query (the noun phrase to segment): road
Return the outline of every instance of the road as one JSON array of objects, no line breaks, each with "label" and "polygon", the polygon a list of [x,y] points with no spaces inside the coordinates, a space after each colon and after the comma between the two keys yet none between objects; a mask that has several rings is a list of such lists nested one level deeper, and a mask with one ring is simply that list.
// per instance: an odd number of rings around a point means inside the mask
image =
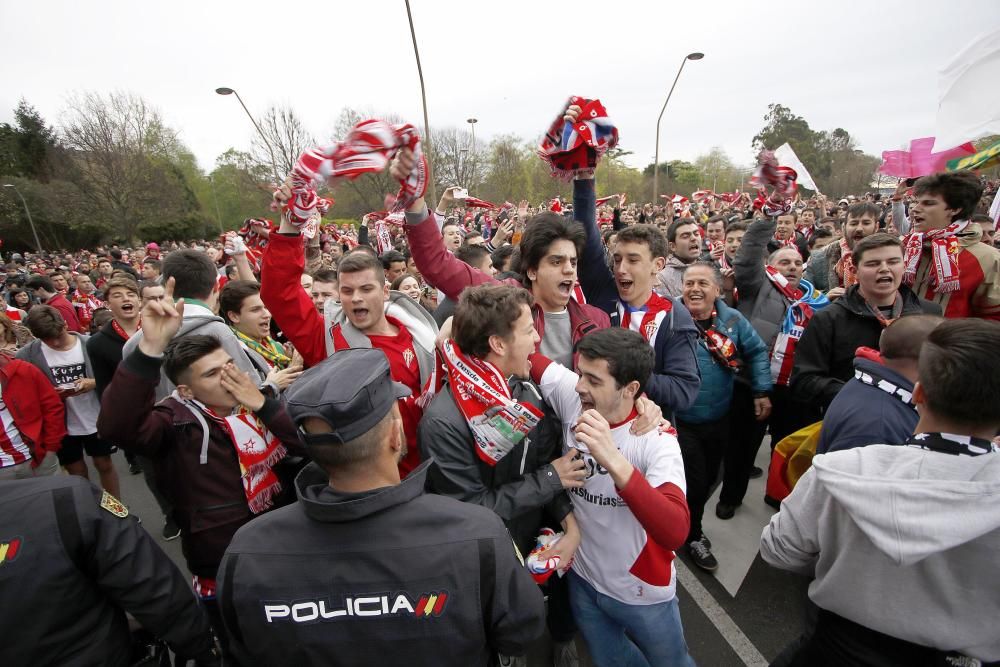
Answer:
[{"label": "road", "polygon": [[[706,505],[704,531],[713,543],[713,551],[721,565],[714,575],[698,570],[682,550],[676,562],[681,616],[690,652],[698,665],[704,667],[764,667],[801,631],[807,579],[774,569],[762,561],[757,551],[761,530],[773,512],[763,501],[763,479],[752,480],[745,502],[731,521],[721,521],[714,516],[715,496]],[[161,537],[162,519],[141,475],[130,475],[123,456],[119,452],[114,458],[120,474],[123,500],[178,566],[186,572],[179,539],[167,542]],[[533,646],[529,656],[530,667],[548,667],[550,650],[547,640],[541,639]],[[583,641],[577,638],[583,665],[591,666]],[[768,447],[763,445],[757,463],[766,470]],[[99,479],[91,469],[92,480]]]}]

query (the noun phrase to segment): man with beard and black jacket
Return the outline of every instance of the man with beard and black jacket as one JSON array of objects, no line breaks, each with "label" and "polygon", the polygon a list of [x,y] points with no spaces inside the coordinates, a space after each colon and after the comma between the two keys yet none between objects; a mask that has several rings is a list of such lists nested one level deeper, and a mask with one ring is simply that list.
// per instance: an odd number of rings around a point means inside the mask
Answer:
[{"label": "man with beard and black jacket", "polygon": [[903,269],[903,250],[897,237],[882,232],[864,238],[855,245],[853,253],[859,283],[850,287],[842,297],[814,316],[802,335],[796,350],[791,389],[801,400],[826,408],[844,384],[854,376],[854,355],[858,347],[877,348],[880,334],[888,325],[903,316],[920,313],[941,315],[940,305],[919,299],[909,288],[901,284]]},{"label": "man with beard and black jacket", "polygon": [[285,393],[289,411],[313,460],[295,479],[300,502],[257,519],[237,532],[220,566],[220,601],[232,649],[243,665],[386,665],[486,667],[496,652],[520,656],[543,629],[544,607],[541,593],[519,561],[504,524],[496,514],[481,506],[423,492],[431,461],[426,461],[401,480],[398,463],[407,448],[398,401],[411,393],[405,385],[392,381],[386,356],[381,350],[353,348],[339,351],[304,373]]}]

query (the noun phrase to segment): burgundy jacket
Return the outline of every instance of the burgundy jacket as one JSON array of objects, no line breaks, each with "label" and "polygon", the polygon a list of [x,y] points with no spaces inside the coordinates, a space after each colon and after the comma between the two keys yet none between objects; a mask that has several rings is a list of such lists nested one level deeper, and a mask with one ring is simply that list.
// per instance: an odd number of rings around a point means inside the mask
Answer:
[{"label": "burgundy jacket", "polygon": [[[123,359],[109,385],[104,389],[98,427],[100,436],[128,450],[154,459],[158,484],[174,508],[174,518],[181,530],[182,546],[189,570],[196,576],[214,578],[224,552],[236,531],[256,516],[249,509],[241,478],[238,459],[228,434],[212,420],[208,420],[209,438],[206,463],[200,463],[203,435],[201,424],[186,405],[169,397],[154,406],[154,395],[159,382],[162,359],[150,357],[137,349]],[[292,421],[278,399],[267,398],[263,407],[257,413],[271,433],[281,440],[291,454],[305,455]]]}]

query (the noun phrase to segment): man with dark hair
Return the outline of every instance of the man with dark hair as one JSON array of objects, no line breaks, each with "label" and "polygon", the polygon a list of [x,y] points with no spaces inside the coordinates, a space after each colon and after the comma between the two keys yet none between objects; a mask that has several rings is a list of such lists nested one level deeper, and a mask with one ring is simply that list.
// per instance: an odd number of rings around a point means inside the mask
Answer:
[{"label": "man with dark hair", "polygon": [[915,202],[910,207],[911,231],[904,241],[904,283],[911,286],[917,295],[941,305],[947,318],[975,317],[1000,320],[1000,250],[981,243],[981,228],[970,220],[984,190],[978,176],[970,172],[942,172],[919,178],[914,187]]},{"label": "man with dark hair", "polygon": [[[185,324],[184,312],[191,304],[173,299],[174,277],[168,279],[163,300],[147,302],[142,312],[142,335],[135,350],[127,353],[104,393],[98,428],[101,436],[154,460],[159,488],[174,508],[173,517],[180,529],[187,569],[194,575],[195,590],[220,637],[225,636],[215,599],[216,573],[225,548],[239,527],[271,508],[283,488],[273,468],[290,452],[304,454],[296,431],[279,400],[260,393],[256,378],[238,369],[217,335],[178,334]],[[155,395],[162,371],[176,388],[170,397],[156,403]]]},{"label": "man with dark hair", "polygon": [[348,665],[405,664],[450,667],[492,664],[493,652],[520,656],[543,629],[544,608],[541,593],[518,560],[502,521],[488,509],[423,492],[429,461],[401,481],[398,464],[407,450],[397,399],[409,395],[409,388],[392,381],[389,364],[380,349],[349,349],[338,352],[311,369],[287,392],[288,409],[313,460],[295,480],[300,501],[240,529],[227,550],[220,569],[220,600],[233,651],[242,664]]},{"label": "man with dark hair", "polygon": [[[420,457],[417,441],[417,426],[423,412],[419,399],[435,375],[434,344],[437,327],[429,313],[403,294],[389,289],[382,263],[373,253],[353,251],[341,259],[338,265],[339,302],[327,299],[321,314],[297,284],[304,267],[303,243],[300,231],[283,216],[279,230],[272,234],[262,259],[260,296],[285,334],[302,357],[307,368],[316,365],[337,351],[349,348],[378,348],[387,355],[394,380],[408,386],[413,395],[399,401],[410,453],[402,460],[400,472],[404,477],[417,467]],[[276,196],[279,200],[291,194],[283,189]],[[314,292],[321,277],[318,272],[314,277]]]},{"label": "man with dark hair", "polygon": [[854,361],[854,375],[837,394],[825,414],[816,453],[820,454],[878,443],[897,444],[904,442],[913,432],[918,420],[918,414],[912,400],[914,384],[917,380],[917,364],[920,350],[929,333],[944,320],[940,316],[926,315],[911,315],[895,321],[881,333],[878,352],[869,348],[858,348]]},{"label": "man with dark hair", "polygon": [[462,238],[461,229],[457,220],[451,219],[447,219],[440,228],[440,233],[443,240],[445,249],[452,252],[458,249],[462,244]]},{"label": "man with dark hair", "polygon": [[[532,293],[534,325],[541,338],[539,348],[545,355],[571,367],[573,346],[588,332],[608,326],[609,322],[606,314],[574,297],[577,280],[577,259],[583,245],[583,235],[577,225],[558,213],[544,212],[534,216],[529,220],[519,245],[520,267],[512,267],[520,273],[521,279],[506,278],[502,284],[525,287]],[[421,273],[427,282],[441,290],[449,299],[457,300],[464,289],[475,285],[499,283],[490,272],[476,269],[463,263],[448,252],[437,229],[436,218],[420,198],[408,211],[405,229],[410,247]],[[408,174],[413,165],[406,151],[401,151],[393,166],[394,174]],[[442,197],[438,210],[447,205],[450,189]]]},{"label": "man with dark hair", "polygon": [[798,250],[804,261],[809,259],[807,240],[804,235],[797,231],[798,221],[798,214],[793,209],[787,212],[779,214],[775,219],[776,223],[774,234],[768,242],[768,252],[772,253],[784,247],[790,247]]},{"label": "man with dark hair", "polygon": [[835,233],[825,228],[816,228],[810,236],[808,242],[808,247],[810,251],[810,262],[812,261],[816,253],[837,241]]},{"label": "man with dark hair", "polygon": [[149,258],[147,257],[142,264],[141,278],[145,281],[154,281],[159,279],[162,271],[162,264],[159,259]]},{"label": "man with dark hair", "polygon": [[116,247],[110,251],[111,263],[113,271],[118,270],[124,271],[130,274],[135,281],[139,281],[140,277],[133,267],[124,259],[125,256],[121,250]]},{"label": "man with dark hair", "polygon": [[[529,356],[535,351],[539,337],[534,328],[529,291],[508,285],[482,285],[466,289],[459,300],[452,327],[453,339],[442,345],[449,383],[433,397],[420,423],[418,433],[422,460],[435,459],[427,478],[428,491],[489,508],[503,519],[520,553],[529,554],[542,528],[561,525],[566,532],[549,557],[561,556],[568,564],[579,541],[579,532],[572,515],[572,504],[564,489],[583,486],[583,462],[574,459],[574,452],[559,457],[560,425],[531,381]],[[548,624],[559,656],[564,660],[572,652],[575,629],[568,607],[565,582],[553,577]],[[474,393],[459,389],[470,386],[480,388]]]},{"label": "man with dark hair", "polygon": [[90,336],[69,331],[60,313],[52,307],[40,305],[30,309],[26,324],[36,339],[18,351],[16,357],[36,366],[52,384],[65,406],[66,432],[62,446],[57,453],[60,464],[71,474],[89,478],[88,468],[84,459],[84,453],[90,456],[99,474],[102,488],[115,497],[120,497],[119,477],[110,456],[118,449],[107,440],[99,437],[96,424],[101,405],[95,390],[96,384],[87,346]]},{"label": "man with dark hair", "polygon": [[537,354],[532,362],[532,376],[562,424],[565,452],[580,453],[587,473],[582,487],[572,488],[574,513],[582,536],[568,575],[572,612],[596,664],[692,665],[684,638],[676,594],[676,574],[672,559],[687,535],[689,514],[685,498],[685,471],[676,435],[663,429],[637,436],[629,430],[636,416],[634,404],[651,374],[656,356],[639,333],[623,328],[608,328],[589,334],[580,341],[576,373]]},{"label": "man with dark hair", "polygon": [[831,244],[824,250],[811,254],[804,275],[816,288],[827,293],[828,298],[832,300],[842,297],[847,288],[857,283],[857,275],[853,252],[855,244],[864,238],[877,232],[880,208],[871,202],[862,202],[848,206],[846,218],[842,222],[842,236],[836,244]]},{"label": "man with dark hair", "polygon": [[317,312],[322,315],[324,311],[326,302],[329,300],[338,301],[339,285],[337,273],[337,269],[321,269],[313,273],[311,286],[309,292]]},{"label": "man with dark hair", "polygon": [[[684,272],[689,265],[698,260],[701,254],[702,238],[696,221],[692,218],[679,218],[670,224],[666,234],[669,250],[664,267],[658,272],[655,290],[661,297],[669,297],[680,298],[683,292],[683,278]],[[620,233],[618,241],[623,240]]]},{"label": "man with dark hair", "polygon": [[494,276],[511,272],[516,272],[517,267],[512,266],[512,261],[516,248],[511,245],[504,245],[491,253],[491,262]]},{"label": "man with dark hair", "polygon": [[857,283],[850,287],[843,296],[816,314],[804,332],[796,349],[790,389],[802,400],[825,409],[848,380],[854,376],[854,352],[860,347],[877,348],[880,335],[887,326],[901,317],[922,313],[941,315],[940,305],[920,299],[901,282],[903,271],[903,252],[898,237],[883,233],[877,233],[857,241],[852,253]]},{"label": "man with dark hair", "polygon": [[[982,353],[1000,347],[1000,323],[971,319],[945,321],[929,333],[920,353],[912,399],[921,415],[911,438],[902,446],[876,444],[817,456],[762,534],[760,554],[772,566],[812,576],[808,597],[820,608],[815,633],[803,643],[791,664],[821,667],[849,664],[918,665],[991,663],[1000,660],[1000,638],[994,620],[1000,585],[996,554],[1000,548],[1000,457],[991,441],[1000,428],[1000,356]],[[922,213],[922,223],[934,214]]]},{"label": "man with dark hair", "polygon": [[[250,374],[260,385],[267,374],[260,371],[263,365],[256,363],[245,350],[223,319],[216,314],[219,291],[216,265],[204,252],[188,249],[171,252],[163,261],[162,279],[165,285],[172,280],[174,296],[184,299],[183,322],[177,332],[177,336],[181,337],[192,334],[212,336],[219,340],[223,348],[239,369]],[[158,400],[167,397],[174,390],[174,382],[164,373],[157,394]],[[141,329],[124,344],[123,357],[132,353],[145,335]]]},{"label": "man with dark hair", "polygon": [[76,309],[65,296],[57,291],[51,279],[46,276],[33,275],[26,281],[26,286],[41,303],[48,305],[57,310],[62,317],[69,330],[76,333],[85,333],[76,313]]},{"label": "man with dark hair", "polygon": [[390,284],[399,276],[406,272],[406,259],[399,251],[393,250],[388,250],[379,257],[386,275],[386,279]]},{"label": "man with dark hair", "polygon": [[[496,273],[492,265],[490,254],[484,245],[473,245],[462,245],[453,253],[455,258],[487,275],[494,276]],[[443,300],[439,299],[437,308],[433,312],[434,319],[440,328],[446,320],[455,313],[456,301],[447,297]]]},{"label": "man with dark hair", "polygon": [[974,214],[970,220],[981,227],[982,233],[981,242],[993,248],[996,231],[996,224],[992,218],[986,214]]},{"label": "man with dark hair", "polygon": [[267,375],[269,382],[274,382],[279,390],[285,389],[298,375],[302,369],[298,367],[290,367],[291,357],[280,343],[271,338],[271,314],[259,297],[260,288],[258,282],[235,280],[227,283],[220,292],[219,301],[220,312],[257,367]]}]

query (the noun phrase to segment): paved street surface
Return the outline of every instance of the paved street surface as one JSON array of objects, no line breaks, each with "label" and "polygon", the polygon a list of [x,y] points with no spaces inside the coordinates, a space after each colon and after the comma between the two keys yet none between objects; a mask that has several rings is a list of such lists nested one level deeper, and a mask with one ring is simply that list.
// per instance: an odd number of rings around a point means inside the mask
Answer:
[{"label": "paved street surface", "polygon": [[[704,531],[713,543],[713,551],[721,565],[714,576],[697,569],[682,550],[677,563],[681,617],[691,654],[700,667],[764,667],[801,631],[807,579],[774,569],[763,562],[757,552],[761,530],[773,511],[763,503],[764,478],[752,481],[745,502],[731,521],[720,521],[714,515],[716,496],[710,500],[705,510]],[[161,537],[162,517],[141,475],[130,475],[124,457],[119,452],[115,457],[121,480],[123,500],[174,561],[186,572],[179,539],[167,542]],[[530,667],[551,666],[549,642],[538,640],[530,653]],[[756,463],[766,470],[769,450],[765,443]],[[582,639],[577,639],[584,665],[591,666]],[[98,480],[96,473],[91,469],[91,479]]]}]

